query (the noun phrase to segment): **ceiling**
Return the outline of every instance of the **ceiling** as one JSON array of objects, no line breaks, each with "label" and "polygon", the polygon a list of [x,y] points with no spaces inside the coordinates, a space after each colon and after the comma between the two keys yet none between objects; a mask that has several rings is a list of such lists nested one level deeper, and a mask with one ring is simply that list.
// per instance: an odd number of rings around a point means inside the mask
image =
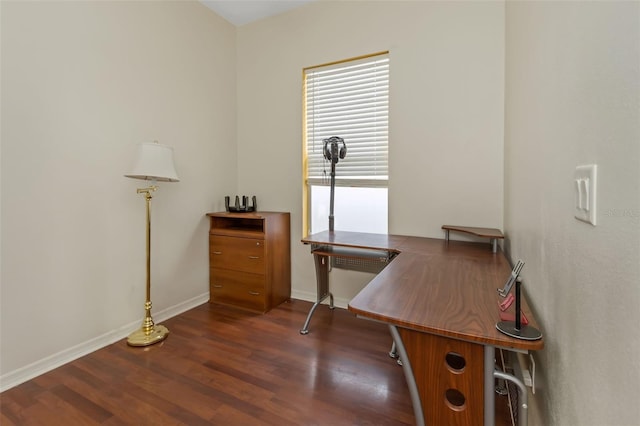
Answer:
[{"label": "ceiling", "polygon": [[298,7],[315,0],[199,0],[206,6],[231,23],[237,26],[243,25],[265,18],[280,14]]}]

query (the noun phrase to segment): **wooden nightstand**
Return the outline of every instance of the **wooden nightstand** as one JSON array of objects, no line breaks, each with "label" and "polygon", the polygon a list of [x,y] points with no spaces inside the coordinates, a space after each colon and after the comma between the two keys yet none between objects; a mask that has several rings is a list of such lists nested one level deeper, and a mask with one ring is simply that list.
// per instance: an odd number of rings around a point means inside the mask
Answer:
[{"label": "wooden nightstand", "polygon": [[291,290],[290,231],[290,212],[262,212],[240,213],[219,212],[206,214],[211,218],[209,241],[210,275],[210,302],[220,303],[264,313],[290,298]]}]

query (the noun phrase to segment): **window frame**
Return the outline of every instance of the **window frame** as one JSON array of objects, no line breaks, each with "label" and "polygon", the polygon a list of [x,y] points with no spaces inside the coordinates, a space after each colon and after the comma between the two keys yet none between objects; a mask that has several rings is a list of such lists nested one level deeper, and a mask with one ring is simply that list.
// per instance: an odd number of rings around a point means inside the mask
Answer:
[{"label": "window frame", "polygon": [[[326,163],[327,169],[326,182],[321,181],[317,176],[309,177],[309,170],[310,162],[308,154],[308,141],[309,137],[307,100],[308,76],[311,72],[321,69],[330,71],[346,64],[352,64],[356,67],[358,63],[366,61],[371,62],[372,58],[379,58],[384,57],[387,69],[390,61],[389,51],[384,51],[305,68],[302,71],[302,116],[303,144],[302,157],[303,219],[303,235],[307,235],[311,226],[311,214],[312,208],[311,185],[324,186],[329,186],[330,174],[330,162]],[[384,157],[385,175],[377,176],[336,176],[336,187],[375,187],[388,188],[388,126],[389,116],[388,107],[389,75],[387,70],[386,77],[386,111],[385,120],[386,125],[384,143],[385,152]],[[349,139],[345,138],[346,144],[349,149]],[[327,135],[322,138],[333,136],[341,135]],[[352,152],[348,149],[347,156]],[[321,153],[323,147],[319,146]],[[375,145],[375,142],[369,144]]]}]

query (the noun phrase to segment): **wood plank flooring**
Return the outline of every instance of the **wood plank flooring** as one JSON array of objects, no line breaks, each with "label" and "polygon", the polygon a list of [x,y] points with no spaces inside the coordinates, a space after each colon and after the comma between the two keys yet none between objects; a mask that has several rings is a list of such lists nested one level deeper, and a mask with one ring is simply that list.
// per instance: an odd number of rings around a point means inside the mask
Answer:
[{"label": "wood plank flooring", "polygon": [[0,425],[190,425],[413,425],[414,417],[402,369],[388,355],[391,339],[386,325],[356,318],[346,310],[319,307],[313,317],[308,336],[298,334],[312,303],[292,299],[262,316],[214,304],[205,304],[164,322],[171,334],[164,342],[145,348],[131,348],[123,340],[72,362],[0,394]]}]

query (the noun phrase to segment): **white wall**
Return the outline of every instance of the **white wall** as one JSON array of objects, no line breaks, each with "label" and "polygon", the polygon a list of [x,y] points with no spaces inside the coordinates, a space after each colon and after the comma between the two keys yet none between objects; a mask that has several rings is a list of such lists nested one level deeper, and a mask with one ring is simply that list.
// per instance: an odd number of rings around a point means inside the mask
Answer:
[{"label": "white wall", "polygon": [[[638,424],[640,417],[640,336],[636,321],[640,299],[640,2],[508,2],[506,9],[505,227],[512,257],[526,261],[523,273],[525,287],[545,335],[545,349],[536,354],[539,385],[532,406],[529,424],[544,425],[618,426]],[[573,219],[573,175],[576,165],[598,164],[597,227]]]},{"label": "white wall", "polygon": [[180,183],[161,184],[152,202],[152,301],[156,320],[208,298],[207,222],[204,213],[223,208],[223,194],[236,191],[235,102],[235,28],[197,2],[1,2],[2,71],[1,190],[1,318],[0,382],[3,389],[84,351],[120,338],[140,326],[144,312],[145,284],[145,210],[143,197],[135,192],[146,183],[122,177],[132,165],[136,144],[155,140],[173,146]]},{"label": "white wall", "polygon": [[[386,50],[390,50],[390,144],[389,231],[393,233],[442,237],[441,225],[448,223],[502,228],[503,196],[504,4],[499,2],[407,2],[399,1],[351,2],[319,1],[287,13],[238,28],[238,176],[240,193],[256,196],[261,209],[290,211],[292,215],[292,264],[293,296],[302,298],[315,299],[315,280],[313,262],[308,248],[300,243],[302,228],[302,68]],[[333,293],[343,307],[372,276],[335,270],[333,274]]]}]

